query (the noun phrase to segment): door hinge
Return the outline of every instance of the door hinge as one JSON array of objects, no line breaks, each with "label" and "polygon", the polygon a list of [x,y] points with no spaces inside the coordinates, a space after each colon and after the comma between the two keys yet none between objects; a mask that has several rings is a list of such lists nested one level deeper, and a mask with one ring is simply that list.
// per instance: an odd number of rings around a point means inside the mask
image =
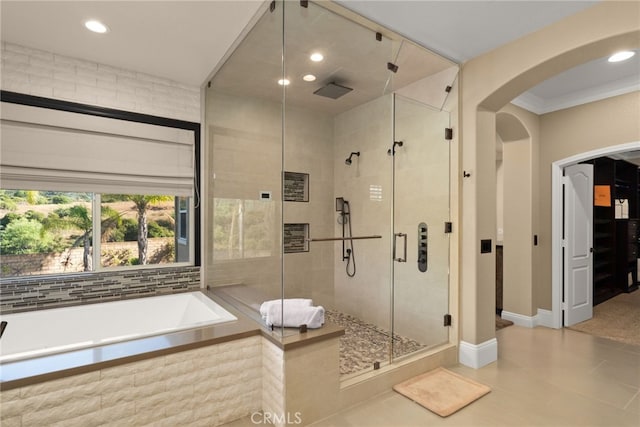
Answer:
[{"label": "door hinge", "polygon": [[271,13],[274,12],[274,11],[276,7],[276,2],[277,1],[273,0],[270,4],[269,8]]},{"label": "door hinge", "polygon": [[391,72],[397,73],[398,69],[399,69],[398,65],[394,64],[390,62],[388,62],[387,65],[388,70],[393,71]]},{"label": "door hinge", "polygon": [[444,317],[444,326],[451,326],[452,322],[452,316],[449,314],[445,314]]},{"label": "door hinge", "polygon": [[304,8],[308,8],[308,0],[300,0],[300,6]]},{"label": "door hinge", "polygon": [[451,128],[445,128],[445,140],[452,140],[453,138],[453,129]]},{"label": "door hinge", "polygon": [[452,233],[452,222],[445,222],[444,227],[444,232],[447,233]]}]

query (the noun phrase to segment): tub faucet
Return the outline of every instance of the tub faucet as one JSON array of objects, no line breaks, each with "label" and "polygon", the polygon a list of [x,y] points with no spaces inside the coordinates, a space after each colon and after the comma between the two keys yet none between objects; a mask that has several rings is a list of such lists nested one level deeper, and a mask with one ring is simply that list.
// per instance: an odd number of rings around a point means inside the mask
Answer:
[{"label": "tub faucet", "polygon": [[8,323],[7,321],[1,321],[0,324],[0,338],[1,338],[3,334]]}]

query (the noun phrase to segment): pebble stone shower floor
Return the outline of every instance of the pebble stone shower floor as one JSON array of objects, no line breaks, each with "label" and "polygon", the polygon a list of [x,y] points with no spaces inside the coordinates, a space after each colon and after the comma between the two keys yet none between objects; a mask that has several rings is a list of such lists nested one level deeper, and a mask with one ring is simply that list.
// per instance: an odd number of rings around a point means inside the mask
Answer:
[{"label": "pebble stone shower floor", "polygon": [[[326,310],[325,315],[327,320],[345,329],[345,334],[340,339],[340,375],[347,375],[366,370],[372,370],[374,362],[384,363],[388,361],[391,342],[390,338],[391,333],[372,324],[366,322],[356,317],[334,310]],[[395,334],[393,334],[393,353],[396,358],[427,347],[414,340]]]}]

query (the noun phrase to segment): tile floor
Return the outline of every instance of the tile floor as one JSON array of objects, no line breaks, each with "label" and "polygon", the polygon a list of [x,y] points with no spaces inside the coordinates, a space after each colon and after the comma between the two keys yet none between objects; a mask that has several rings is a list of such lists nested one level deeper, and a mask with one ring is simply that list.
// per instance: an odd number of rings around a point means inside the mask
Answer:
[{"label": "tile floor", "polygon": [[[371,370],[375,361],[383,363],[388,361],[391,348],[391,333],[377,326],[345,313],[334,310],[326,310],[326,319],[344,328],[346,333],[340,337],[340,375],[346,375],[365,370]],[[393,338],[393,352],[395,357],[406,355],[426,347],[418,342],[394,333]]]},{"label": "tile floor", "polygon": [[555,330],[541,327],[532,329],[512,326],[498,331],[499,358],[497,362],[476,370],[459,365],[449,369],[491,386],[492,392],[447,418],[441,418],[391,390],[367,401],[314,424],[315,427],[353,427],[470,426],[640,426],[640,347],[617,342],[571,330]]}]

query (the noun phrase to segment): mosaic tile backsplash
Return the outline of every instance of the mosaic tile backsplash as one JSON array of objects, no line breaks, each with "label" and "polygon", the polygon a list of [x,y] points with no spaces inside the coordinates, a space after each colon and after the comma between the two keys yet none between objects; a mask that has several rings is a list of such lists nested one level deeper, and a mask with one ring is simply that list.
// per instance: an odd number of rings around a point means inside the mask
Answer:
[{"label": "mosaic tile backsplash", "polygon": [[0,313],[4,314],[42,309],[101,302],[198,290],[200,286],[200,267],[176,267],[172,268],[150,269],[73,275],[62,277],[40,277],[13,279],[3,279],[0,283]]}]

